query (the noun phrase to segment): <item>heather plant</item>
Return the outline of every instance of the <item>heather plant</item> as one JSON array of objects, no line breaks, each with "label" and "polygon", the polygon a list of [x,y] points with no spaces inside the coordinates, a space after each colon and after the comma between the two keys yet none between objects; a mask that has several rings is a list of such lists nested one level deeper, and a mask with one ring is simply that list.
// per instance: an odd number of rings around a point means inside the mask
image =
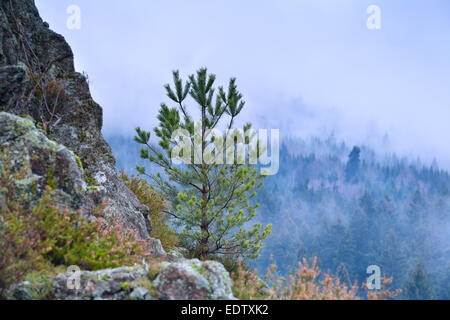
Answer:
[{"label": "heather plant", "polygon": [[27,228],[31,219],[19,215],[18,211],[10,211],[3,207],[0,211],[0,297],[3,291],[11,285],[23,279],[27,273],[39,267],[44,261],[43,257],[38,252],[42,247],[38,240],[35,230]]},{"label": "heather plant", "polygon": [[46,193],[40,202],[32,211],[32,216],[34,220],[33,228],[37,229],[40,241],[44,248],[43,253],[44,257],[55,265],[77,265],[84,269],[93,270],[129,265],[140,262],[145,253],[146,242],[138,240],[134,232],[124,228],[120,222],[111,217],[100,217],[90,220],[83,218],[81,212],[66,210],[61,213],[59,208],[53,204],[50,194]]},{"label": "heather plant", "polygon": [[20,179],[23,173],[21,170],[12,174],[10,169],[6,164],[7,156],[5,155],[0,160],[0,258],[0,296],[9,285],[20,280],[31,270],[38,267],[44,261],[38,252],[41,247],[34,229],[27,228],[30,222],[30,218],[19,214],[17,210],[10,210],[4,205],[7,199],[12,199],[15,195],[15,189],[12,183],[13,179]]},{"label": "heather plant", "polygon": [[[133,232],[124,228],[120,222],[111,217],[99,217],[92,219],[85,219],[80,211],[76,212],[69,210],[62,211],[53,203],[49,187],[44,196],[30,212],[30,222],[27,228],[34,229],[37,234],[44,258],[55,265],[77,265],[85,269],[92,270],[129,265],[140,262],[145,254],[146,245],[145,241],[136,240],[138,236]],[[18,205],[13,208],[18,211],[20,215],[25,216],[29,214]]]},{"label": "heather plant", "polygon": [[53,266],[49,263],[48,263],[37,270],[34,270],[26,274],[23,280],[28,282],[29,290],[27,290],[33,300],[50,300],[53,298],[52,293],[52,281],[57,274],[67,273],[67,267],[63,266],[59,266],[57,267]]},{"label": "heather plant", "polygon": [[160,240],[163,247],[167,250],[173,249],[178,244],[179,240],[176,232],[169,224],[169,218],[163,211],[167,209],[166,198],[156,190],[155,190],[153,186],[149,184],[147,180],[134,176],[128,176],[123,170],[121,173],[121,179],[125,184],[137,197],[141,204],[146,205],[149,209],[152,226],[152,230],[149,236]]},{"label": "heather plant", "polygon": [[372,300],[382,300],[393,299],[400,295],[402,293],[402,289],[396,289],[393,291],[386,289],[387,287],[391,285],[393,281],[393,277],[388,278],[386,277],[382,277],[381,279],[381,283],[382,287],[381,290],[368,290],[365,283],[363,285],[363,289],[367,290],[367,299]]},{"label": "heather plant", "polygon": [[233,285],[233,295],[239,299],[244,300],[262,300],[267,299],[268,291],[267,292],[268,286],[264,280],[260,278],[256,269],[252,271],[248,267],[244,262],[240,259],[237,266],[235,270],[231,272],[231,276]]},{"label": "heather plant", "polygon": [[276,278],[276,266],[272,265],[268,270],[266,278],[273,284],[268,296],[270,299],[285,300],[351,300],[358,299],[357,294],[358,288],[356,284],[349,288],[346,284],[341,284],[339,279],[327,273],[321,278],[319,278],[320,270],[317,264],[317,258],[315,257],[310,265],[306,259],[298,263],[298,269],[286,278]]},{"label": "heather plant", "polygon": [[[357,300],[366,298],[370,300],[388,299],[395,298],[400,292],[400,290],[391,291],[386,287],[392,283],[392,278],[382,278],[382,288],[379,290],[367,292],[366,296],[360,294],[359,287],[356,282],[350,287],[340,282],[339,278],[327,273],[320,277],[321,271],[317,264],[316,256],[310,264],[305,258],[299,263],[297,269],[286,278],[277,275],[277,268],[275,264],[270,265],[264,278],[260,278],[256,269],[253,272],[248,270],[244,263],[240,262],[237,272],[232,273],[233,287],[233,293],[237,298],[247,300],[260,300],[264,299],[271,300]],[[367,289],[364,283],[361,289]]]},{"label": "heather plant", "polygon": [[95,210],[98,214],[101,210],[103,215],[88,219],[83,216],[81,211],[61,210],[54,202],[51,195],[52,187],[47,187],[42,198],[36,204],[24,205],[22,199],[17,199],[17,193],[14,186],[14,179],[17,179],[20,172],[12,174],[6,165],[2,165],[0,181],[0,295],[12,284],[22,281],[28,273],[38,270],[47,270],[60,265],[76,265],[83,269],[94,270],[131,265],[142,262],[142,259],[150,256],[148,240],[138,240],[136,233],[123,227],[122,222],[118,221],[105,211],[106,204]]}]

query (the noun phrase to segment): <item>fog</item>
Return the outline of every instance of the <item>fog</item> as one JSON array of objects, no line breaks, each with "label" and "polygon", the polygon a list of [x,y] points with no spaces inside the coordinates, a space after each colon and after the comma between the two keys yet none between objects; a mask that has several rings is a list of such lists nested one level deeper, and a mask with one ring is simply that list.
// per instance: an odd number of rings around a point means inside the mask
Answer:
[{"label": "fog", "polygon": [[[435,157],[440,165],[450,170],[450,146],[448,121],[450,117],[450,3],[446,0],[417,1],[363,0],[255,1],[185,1],[45,0],[35,0],[41,15],[54,31],[64,35],[74,51],[77,71],[88,73],[93,97],[104,108],[104,134],[109,135],[131,135],[135,126],[149,128],[154,125],[159,104],[165,100],[163,85],[171,81],[171,71],[178,68],[185,77],[204,65],[217,75],[219,83],[225,84],[229,77],[236,76],[248,106],[241,119],[253,122],[255,127],[279,128],[283,136],[327,136],[332,133],[351,144],[363,143],[385,151],[420,157],[428,163]],[[368,5],[377,4],[381,10],[381,30],[369,30],[366,25]],[[78,5],[81,10],[81,30],[71,30],[66,26],[68,5]]]}]

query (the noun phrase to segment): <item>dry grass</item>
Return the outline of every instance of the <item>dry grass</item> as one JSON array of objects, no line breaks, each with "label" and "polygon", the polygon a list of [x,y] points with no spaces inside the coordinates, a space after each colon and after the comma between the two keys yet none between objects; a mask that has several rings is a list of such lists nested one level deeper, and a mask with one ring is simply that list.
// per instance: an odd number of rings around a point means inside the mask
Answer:
[{"label": "dry grass", "polygon": [[150,221],[151,219],[153,229],[150,235],[152,237],[160,240],[166,251],[169,251],[177,246],[179,240],[175,231],[169,225],[168,216],[162,212],[167,209],[166,207],[166,199],[147,182],[147,180],[133,176],[129,176],[122,171],[121,174],[121,179],[130,190],[136,195],[140,202],[148,207],[150,211]]}]

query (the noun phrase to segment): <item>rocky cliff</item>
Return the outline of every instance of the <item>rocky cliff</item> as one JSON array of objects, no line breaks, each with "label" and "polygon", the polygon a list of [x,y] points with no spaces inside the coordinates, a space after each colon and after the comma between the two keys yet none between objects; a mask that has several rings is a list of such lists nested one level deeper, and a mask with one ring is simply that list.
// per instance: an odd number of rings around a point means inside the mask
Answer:
[{"label": "rocky cliff", "polygon": [[[81,284],[75,289],[68,286],[72,273],[53,275],[48,283],[31,283],[27,281],[12,286],[8,292],[7,299],[31,299],[42,298],[44,291],[47,298],[63,299],[233,299],[229,274],[220,263],[208,261],[187,260],[178,252],[166,253],[157,239],[148,239],[152,227],[148,208],[140,204],[137,198],[121,181],[115,167],[115,160],[108,145],[102,137],[102,109],[91,97],[87,80],[83,75],[74,70],[72,51],[63,37],[50,30],[48,24],[41,20],[33,0],[1,0],[0,5],[0,171],[7,169],[15,178],[8,182],[24,206],[37,203],[45,193],[46,187],[51,186],[52,198],[61,209],[69,208],[80,212],[87,217],[94,216],[99,205],[107,203],[105,214],[111,214],[126,227],[134,231],[140,239],[148,240],[153,261],[143,260],[142,265],[96,271],[82,271],[78,274]],[[0,192],[0,207],[2,204],[2,192]]]},{"label": "rocky cliff", "polygon": [[89,214],[99,203],[108,201],[112,212],[130,228],[135,229],[142,238],[148,238],[148,231],[152,229],[148,216],[148,208],[142,206],[132,192],[128,190],[120,180],[115,168],[115,162],[109,146],[102,137],[102,109],[91,97],[87,81],[82,74],[75,72],[72,51],[63,37],[50,30],[48,24],[42,21],[33,0],[1,0],[0,5],[0,110],[17,115],[27,115],[35,121],[38,127],[42,128],[50,139],[66,147],[79,157],[84,170],[83,174],[91,192],[84,194],[77,204]]}]

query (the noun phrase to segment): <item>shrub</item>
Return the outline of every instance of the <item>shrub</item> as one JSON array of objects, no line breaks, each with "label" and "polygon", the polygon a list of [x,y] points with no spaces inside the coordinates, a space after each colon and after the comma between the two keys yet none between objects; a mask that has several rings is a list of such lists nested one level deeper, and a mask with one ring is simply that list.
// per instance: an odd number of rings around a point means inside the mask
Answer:
[{"label": "shrub", "polygon": [[129,177],[123,170],[121,173],[121,179],[125,184],[136,196],[140,202],[148,207],[150,211],[150,221],[151,219],[153,229],[150,235],[155,238],[159,239],[166,250],[172,249],[178,244],[179,240],[176,231],[169,227],[169,223],[167,215],[163,212],[166,210],[166,199],[148,183],[145,179],[134,176]]},{"label": "shrub", "polygon": [[75,212],[68,210],[61,213],[59,208],[53,205],[51,195],[47,192],[38,205],[32,210],[33,226],[38,232],[43,249],[43,256],[55,265],[77,265],[82,268],[90,270],[95,270],[133,264],[141,261],[145,253],[146,241],[138,241],[135,233],[122,227],[122,223],[112,218],[97,218],[90,220],[83,218],[80,212]]},{"label": "shrub", "polygon": [[[319,277],[321,272],[317,264],[317,258],[314,258],[310,265],[305,258],[302,262],[299,262],[297,270],[286,278],[280,277],[276,275],[276,267],[273,263],[268,269],[264,279],[259,278],[256,270],[250,272],[242,262],[239,264],[238,271],[232,274],[233,284],[233,293],[237,298],[246,300],[259,299],[282,300],[357,300],[365,298],[358,295],[359,288],[356,282],[351,288],[344,284],[340,283],[339,279],[327,273],[323,277]],[[383,286],[380,290],[367,292],[367,298],[371,300],[394,298],[401,292],[399,290],[391,291],[385,288],[392,282],[392,279],[382,278],[382,282]],[[366,289],[364,285],[362,289]]]},{"label": "shrub", "polygon": [[33,300],[49,300],[53,299],[51,286],[53,278],[59,274],[67,272],[67,268],[63,266],[55,267],[49,264],[43,269],[37,270],[30,272],[25,276],[24,280],[29,282],[29,284],[27,292]]},{"label": "shrub", "polygon": [[19,215],[16,211],[10,211],[3,207],[0,212],[0,291],[0,297],[4,289],[8,288],[10,285],[23,279],[28,272],[37,268],[44,261],[42,257],[39,253],[39,243],[34,229],[28,229],[29,219]]},{"label": "shrub", "polygon": [[11,211],[4,205],[7,200],[15,198],[15,188],[13,184],[13,179],[20,179],[22,174],[21,170],[12,175],[10,170],[7,166],[7,156],[0,158],[0,257],[0,296],[7,287],[13,283],[19,281],[31,270],[38,267],[43,261],[42,257],[38,253],[39,244],[35,230],[27,228],[30,218],[20,215],[18,211]]},{"label": "shrub", "polygon": [[240,260],[236,269],[236,271],[231,272],[231,276],[233,285],[233,295],[241,300],[263,300],[268,298],[268,286],[265,281],[259,278],[258,273],[256,269],[251,271],[245,263],[241,260]]},{"label": "shrub", "polygon": [[[133,264],[141,261],[145,254],[146,242],[137,240],[136,234],[128,229],[123,228],[121,223],[113,218],[98,218],[87,220],[83,218],[81,212],[76,212],[69,210],[62,211],[53,204],[49,188],[36,207],[31,210],[29,219],[28,229],[32,229],[37,234],[42,256],[55,265],[77,265],[82,268],[90,270],[95,270]],[[18,211],[20,216],[26,216],[27,212],[19,206],[15,206],[14,210]]]},{"label": "shrub", "polygon": [[[19,173],[12,175],[5,164],[1,167],[0,188],[0,295],[12,284],[22,281],[26,275],[35,270],[47,269],[60,265],[76,265],[83,269],[94,270],[130,265],[141,262],[144,257],[149,256],[147,241],[139,240],[134,232],[124,228],[122,223],[111,217],[85,219],[80,212],[69,210],[62,211],[54,204],[51,194],[51,188],[47,187],[42,198],[34,205],[23,205],[23,201],[19,199],[13,183]],[[104,211],[104,206],[95,211]]]}]

